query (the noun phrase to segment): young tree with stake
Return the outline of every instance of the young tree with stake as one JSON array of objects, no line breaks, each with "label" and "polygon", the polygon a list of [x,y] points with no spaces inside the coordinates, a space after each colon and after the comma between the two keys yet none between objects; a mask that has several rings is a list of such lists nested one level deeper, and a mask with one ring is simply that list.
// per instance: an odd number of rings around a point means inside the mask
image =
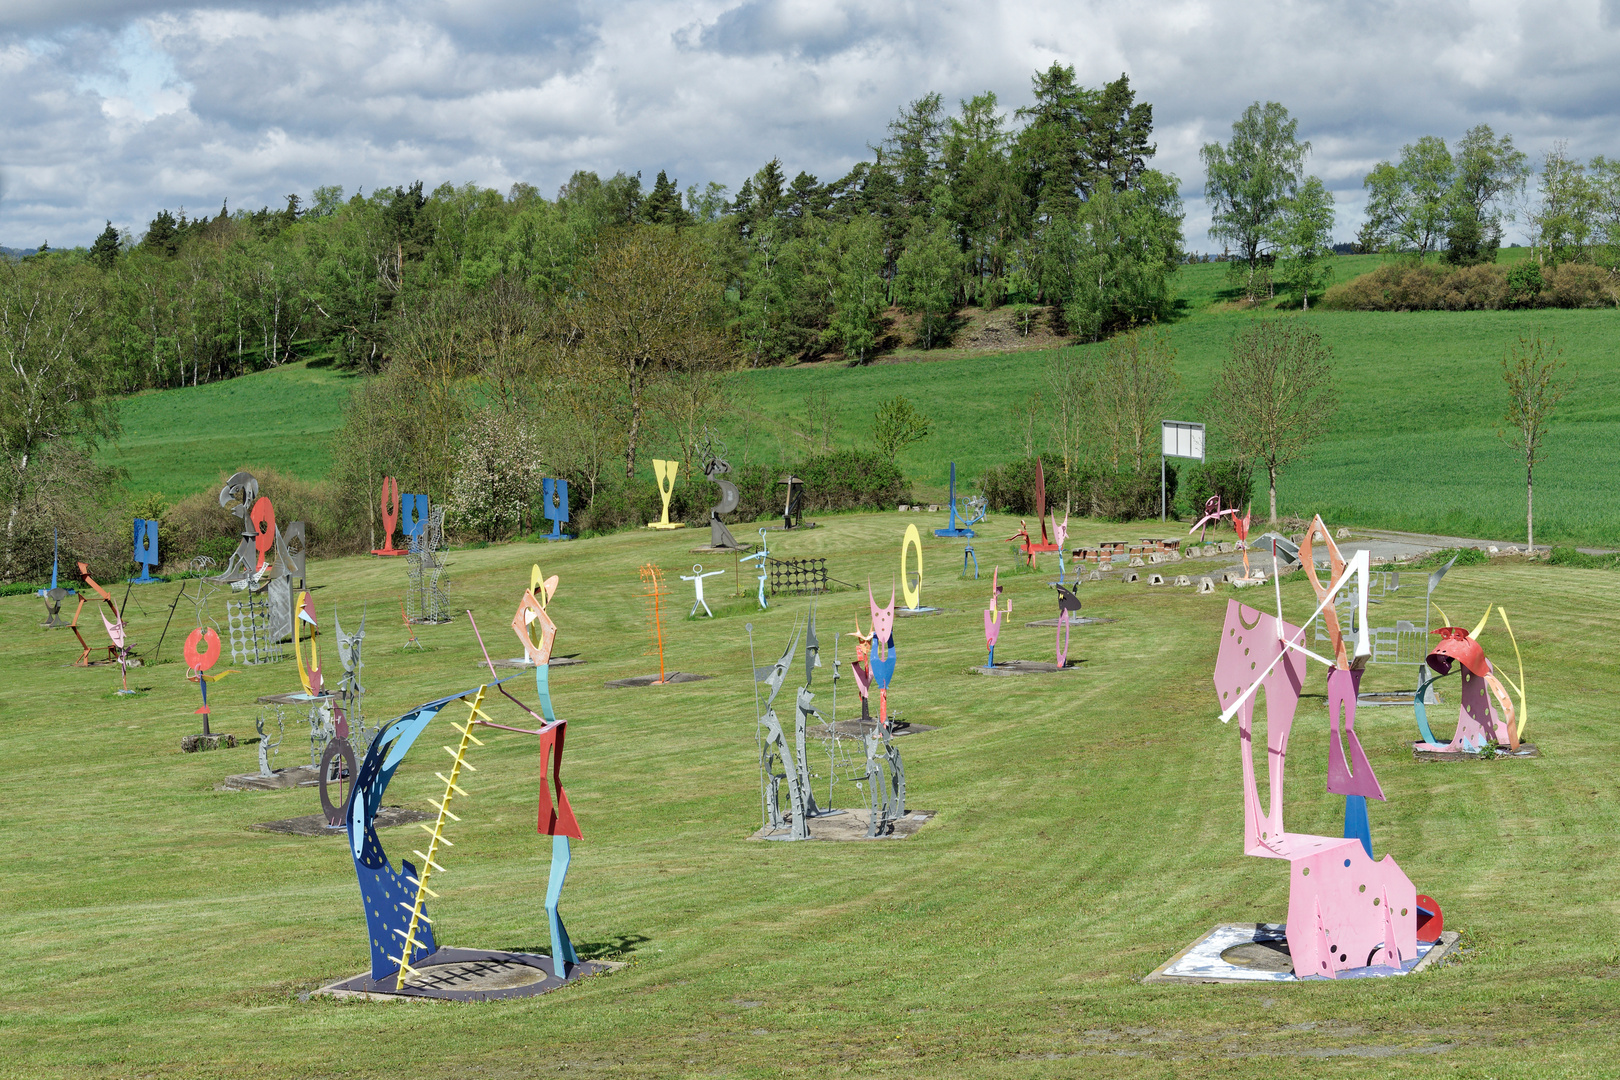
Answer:
[{"label": "young tree with stake", "polygon": [[1554,411],[1569,388],[1569,381],[1559,379],[1559,373],[1565,366],[1555,339],[1550,337],[1544,342],[1538,333],[1529,339],[1521,337],[1507,352],[1502,361],[1503,376],[1508,392],[1508,402],[1504,417],[1506,428],[1497,432],[1500,438],[1525,459],[1526,471],[1527,503],[1527,546],[1534,552],[1533,519],[1533,476],[1540,449]]},{"label": "young tree with stake", "polygon": [[1241,461],[1263,466],[1268,474],[1270,524],[1277,523],[1277,474],[1301,455],[1327,428],[1337,405],[1332,383],[1332,350],[1314,329],[1291,318],[1257,321],[1234,339],[1231,353],[1221,369],[1210,395],[1211,415]]}]

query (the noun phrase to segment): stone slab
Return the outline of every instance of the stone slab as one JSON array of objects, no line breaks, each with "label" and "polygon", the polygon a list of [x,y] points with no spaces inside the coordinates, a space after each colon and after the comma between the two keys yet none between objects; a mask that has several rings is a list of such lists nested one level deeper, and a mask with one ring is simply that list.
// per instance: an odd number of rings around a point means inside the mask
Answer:
[{"label": "stone slab", "polygon": [[[1281,923],[1219,924],[1145,977],[1142,981],[1200,984],[1232,984],[1325,982],[1334,981],[1321,976],[1308,976],[1303,979],[1295,977],[1285,938],[1286,925]],[[1437,943],[1418,943],[1418,956],[1397,968],[1375,965],[1339,970],[1336,979],[1386,978],[1416,973],[1441,962],[1452,951],[1461,935],[1456,931],[1443,931]]]},{"label": "stone slab", "polygon": [[[877,721],[846,720],[807,729],[807,734],[823,738],[834,734],[851,737],[862,738],[877,727]],[[891,735],[895,738],[936,730],[936,726],[915,724],[890,716]]]},{"label": "stone slab", "polygon": [[216,790],[233,791],[270,791],[319,785],[319,767],[306,765],[275,770],[267,777],[257,773],[228,776],[222,784],[216,786]]},{"label": "stone slab", "polygon": [[[1068,625],[1072,627],[1078,626],[1104,624],[1117,622],[1117,619],[1111,618],[1080,617],[1071,619]],[[1049,619],[1024,623],[1026,628],[1055,628],[1059,626],[1058,618]]]},{"label": "stone slab", "polygon": [[[298,817],[249,825],[249,830],[311,837],[347,835],[344,826],[327,826],[324,814],[311,814]],[[374,827],[379,829],[435,820],[435,815],[420,811],[393,807],[384,807],[378,811],[373,820]]]},{"label": "stone slab", "polygon": [[259,696],[255,702],[259,704],[309,705],[319,702],[331,702],[337,699],[337,694],[310,695],[303,691]]},{"label": "stone slab", "polygon": [[1464,761],[1489,761],[1514,758],[1535,758],[1540,756],[1539,750],[1534,744],[1522,743],[1517,751],[1512,751],[1505,747],[1498,747],[1494,756],[1487,759],[1480,751],[1453,751],[1424,749],[1430,744],[1413,742],[1413,759],[1423,761],[1449,762]]},{"label": "stone slab", "polygon": [[933,615],[944,613],[945,609],[934,607],[925,606],[913,609],[896,606],[895,613],[897,618]]},{"label": "stone slab", "polygon": [[[871,818],[870,808],[863,807],[825,813],[811,819],[808,824],[811,840],[830,841],[905,840],[913,836],[937,815],[937,810],[912,810],[903,818],[893,823],[893,831],[888,835],[870,838],[866,834]],[[790,826],[775,830],[761,828],[750,836],[750,840],[786,840],[791,832]]]},{"label": "stone slab", "polygon": [[655,674],[634,677],[604,682],[604,688],[623,688],[657,686],[708,680],[715,676],[678,672],[667,672],[662,680]]}]

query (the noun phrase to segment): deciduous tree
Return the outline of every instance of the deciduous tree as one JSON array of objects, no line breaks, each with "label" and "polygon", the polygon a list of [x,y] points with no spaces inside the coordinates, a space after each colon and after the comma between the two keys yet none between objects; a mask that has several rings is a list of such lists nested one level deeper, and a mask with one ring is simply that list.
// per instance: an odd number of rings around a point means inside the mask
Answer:
[{"label": "deciduous tree", "polygon": [[1522,337],[1506,351],[1502,363],[1502,373],[1508,399],[1503,418],[1505,427],[1498,432],[1499,437],[1523,458],[1526,468],[1527,512],[1527,545],[1533,550],[1533,476],[1542,446],[1556,408],[1569,389],[1569,381],[1560,377],[1565,366],[1560,348],[1552,336],[1544,341],[1538,332],[1528,339]]},{"label": "deciduous tree", "polygon": [[1264,259],[1272,253],[1270,234],[1287,201],[1296,195],[1304,177],[1304,161],[1311,149],[1309,142],[1297,139],[1297,122],[1280,103],[1253,103],[1233,125],[1229,144],[1207,143],[1200,152],[1206,167],[1205,197],[1211,211],[1210,235],[1236,247],[1239,259],[1232,266],[1244,270],[1248,296],[1256,296],[1256,278]]}]

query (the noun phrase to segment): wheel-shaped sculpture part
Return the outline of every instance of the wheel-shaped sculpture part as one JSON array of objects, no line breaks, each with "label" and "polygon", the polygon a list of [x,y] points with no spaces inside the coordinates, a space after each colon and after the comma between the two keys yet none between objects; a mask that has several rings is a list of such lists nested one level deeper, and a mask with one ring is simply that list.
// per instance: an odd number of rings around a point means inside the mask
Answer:
[{"label": "wheel-shaped sculpture part", "polygon": [[1416,935],[1418,942],[1433,943],[1439,940],[1444,928],[1443,914],[1439,905],[1433,898],[1420,893],[1416,898],[1418,913]]},{"label": "wheel-shaped sculpture part", "polygon": [[335,736],[328,742],[319,765],[319,791],[326,823],[333,827],[343,825],[353,791],[353,783],[358,771],[356,757],[347,739]]}]

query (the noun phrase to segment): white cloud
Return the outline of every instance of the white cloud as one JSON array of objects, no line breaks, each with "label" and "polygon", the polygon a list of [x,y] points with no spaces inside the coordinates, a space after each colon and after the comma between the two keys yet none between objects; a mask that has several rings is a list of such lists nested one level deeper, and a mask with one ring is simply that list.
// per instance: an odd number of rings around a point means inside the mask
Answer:
[{"label": "white cloud", "polygon": [[260,206],[329,182],[346,187],[473,181],[502,188],[519,179],[553,191],[574,169],[668,171],[684,183],[718,180],[733,187],[771,156],[830,180],[865,155],[901,104],[936,89],[951,103],[989,88],[1010,111],[1028,100],[1030,74],[1054,61],[1071,64],[1090,86],[1128,72],[1140,98],[1154,104],[1159,166],[1178,175],[1189,198],[1188,242],[1207,247],[1198,146],[1227,135],[1232,120],[1253,100],[1283,101],[1316,149],[1309,166],[1337,192],[1343,237],[1354,231],[1365,170],[1424,133],[1454,139],[1474,123],[1488,122],[1535,154],[1564,138],[1575,155],[1615,154],[1620,80],[1620,0],[1528,4],[1459,0],[1413,3],[1276,2],[1241,6],[1192,0],[1162,3],[921,3],[914,0],[625,0],[535,5],[521,1],[296,4],[243,1],[184,6],[159,1],[14,0],[0,16],[0,185],[0,244],[87,243],[106,217],[138,231],[159,207]]}]

